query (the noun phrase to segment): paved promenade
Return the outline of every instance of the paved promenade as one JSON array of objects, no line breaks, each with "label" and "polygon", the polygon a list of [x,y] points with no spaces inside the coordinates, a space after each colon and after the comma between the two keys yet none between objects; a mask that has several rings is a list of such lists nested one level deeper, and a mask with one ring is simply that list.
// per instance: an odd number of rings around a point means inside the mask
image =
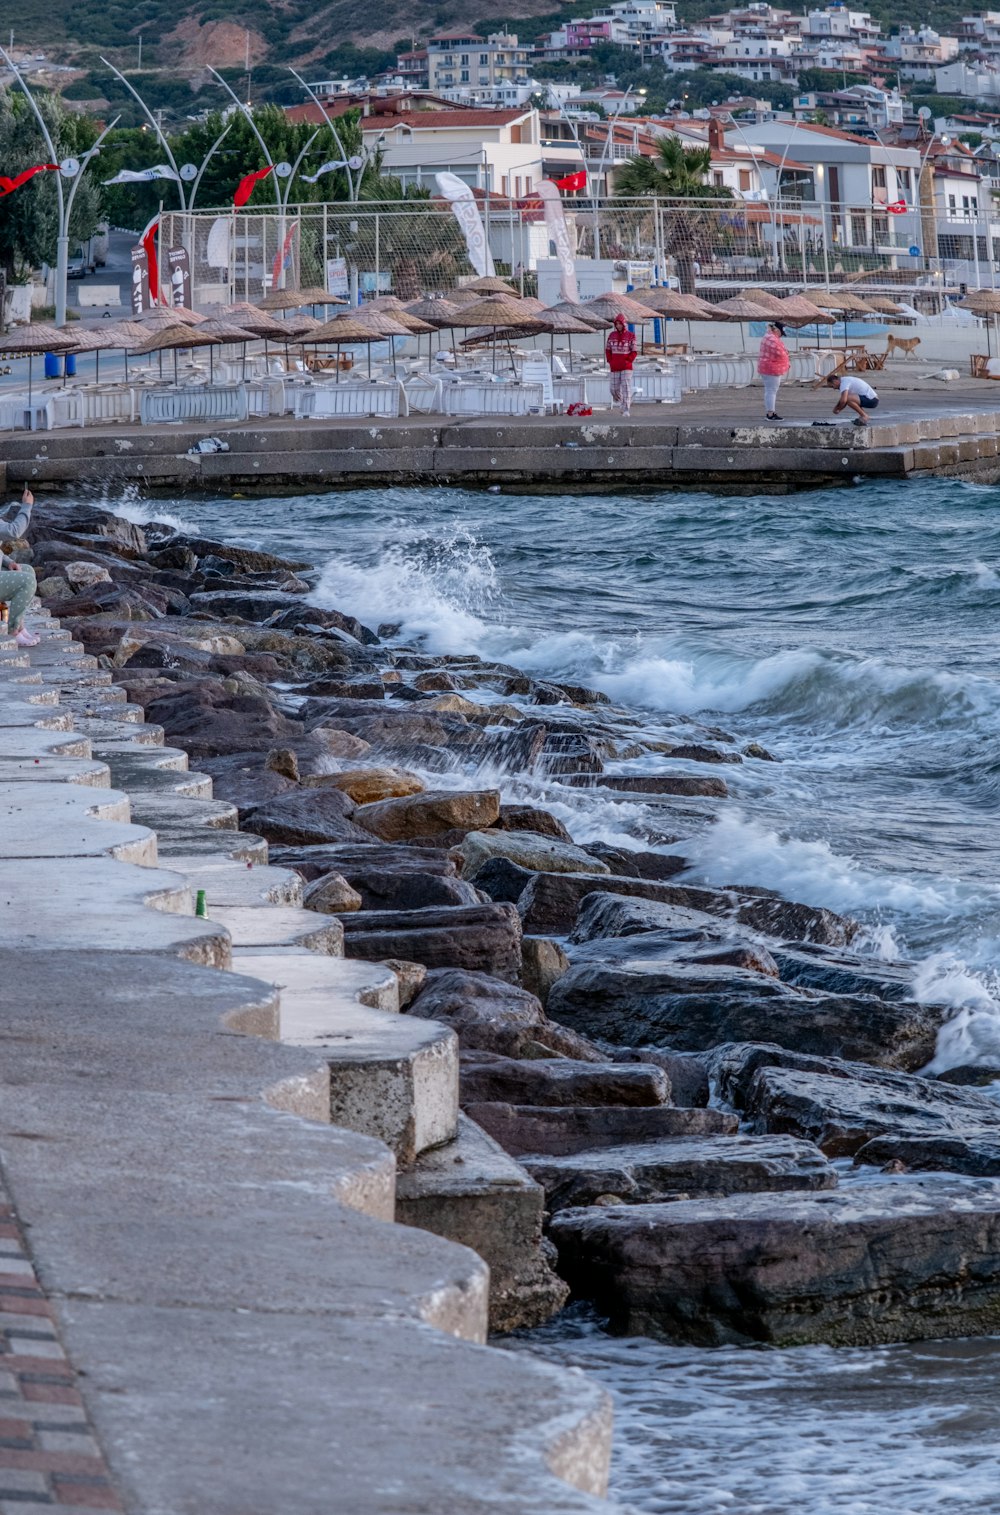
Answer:
[{"label": "paved promenade", "polygon": [[[104,1509],[139,1515],[494,1515],[599,1515],[611,1445],[609,1403],[599,1387],[534,1359],[485,1346],[490,1272],[476,1252],[412,1226],[394,1224],[397,1150],[436,1141],[457,1112],[457,1051],[451,1028],[399,1015],[397,976],[384,966],[344,960],[337,924],[302,908],[301,875],[268,864],[265,842],[237,831],[235,809],[211,798],[211,780],[197,773],[56,622],[36,614],[41,645],[27,651],[0,640],[0,1024],[4,1053],[0,1123],[0,1515],[50,1506],[69,1515]],[[352,1092],[351,1130],[331,1124],[333,1079]],[[194,916],[195,889],[208,890],[209,919]]]},{"label": "paved promenade", "polygon": [[[675,488],[742,494],[793,490],[864,478],[959,477],[987,483],[1000,480],[1000,392],[984,381],[962,380],[947,384],[917,373],[878,375],[882,404],[867,429],[831,415],[835,394],[791,385],[780,396],[782,423],[763,421],[759,390],[696,393],[677,406],[637,406],[627,421],[608,409],[588,417],[450,418],[417,416],[396,420],[256,420],[236,425],[113,426],[8,435],[0,452],[0,468],[10,489],[26,484],[77,490],[81,483],[103,488],[138,483],[148,489],[269,491],[315,487],[440,484],[575,492]],[[225,453],[191,454],[190,448],[208,434],[228,442]]]}]

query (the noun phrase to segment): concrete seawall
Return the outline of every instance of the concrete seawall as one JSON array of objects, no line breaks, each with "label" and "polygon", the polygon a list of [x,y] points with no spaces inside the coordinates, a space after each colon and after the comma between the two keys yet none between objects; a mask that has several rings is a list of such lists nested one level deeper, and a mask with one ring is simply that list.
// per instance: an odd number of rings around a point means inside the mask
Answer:
[{"label": "concrete seawall", "polygon": [[[145,489],[276,491],[306,487],[443,484],[562,490],[705,488],[728,494],[790,490],[853,480],[949,476],[992,482],[1000,479],[1000,413],[988,399],[943,393],[934,397],[907,395],[899,413],[862,429],[846,424],[816,426],[810,418],[780,426],[761,424],[745,396],[720,396],[698,407],[702,420],[691,421],[691,410],[653,406],[625,421],[605,411],[588,418],[548,417],[452,420],[430,417],[368,422],[272,420],[213,428],[182,426],[127,427],[9,435],[3,449],[8,484],[78,488],[81,482],[104,488],[140,483]],[[190,454],[189,448],[210,432],[228,442],[228,453]]]},{"label": "concrete seawall", "polygon": [[[39,615],[40,646],[27,652],[0,641],[0,845],[7,881],[0,897],[0,1013],[5,1059],[0,1148],[7,1201],[5,1291],[48,1328],[6,1332],[16,1342],[4,1362],[21,1387],[26,1427],[42,1401],[77,1407],[88,1450],[71,1468],[44,1447],[19,1453],[20,1488],[73,1514],[67,1479],[76,1478],[75,1505],[171,1515],[245,1515],[342,1510],[353,1515],[610,1512],[605,1493],[611,1417],[605,1394],[581,1376],[486,1346],[489,1271],[474,1251],[410,1226],[394,1225],[397,1158],[454,1136],[458,1090],[454,1034],[437,1023],[399,1017],[396,976],[381,966],[343,960],[335,928],[300,907],[300,876],[267,864],[265,843],[235,831],[235,814],[111,682],[55,622]],[[355,1130],[330,1125],[331,1081],[350,1088]],[[194,916],[194,890],[207,890],[210,919]]]}]

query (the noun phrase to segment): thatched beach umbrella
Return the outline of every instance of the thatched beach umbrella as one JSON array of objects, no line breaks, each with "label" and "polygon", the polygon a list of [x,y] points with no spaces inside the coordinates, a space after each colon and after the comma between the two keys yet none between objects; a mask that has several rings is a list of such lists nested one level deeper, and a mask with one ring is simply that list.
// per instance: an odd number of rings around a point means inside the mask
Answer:
[{"label": "thatched beach umbrella", "polygon": [[782,305],[782,299],[763,289],[749,288],[742,290],[739,297],[761,306],[766,309],[778,314]]},{"label": "thatched beach umbrella", "polygon": [[300,292],[282,289],[272,290],[257,303],[257,309],[267,312],[299,309],[305,303]]},{"label": "thatched beach umbrella", "polygon": [[331,294],[322,287],[318,286],[308,286],[297,293],[300,307],[307,306],[346,306],[350,304],[349,300]]},{"label": "thatched beach umbrella", "polygon": [[[221,345],[240,345],[242,350],[242,377],[246,378],[246,344],[253,339],[252,334],[246,331],[239,323],[219,317],[214,317],[205,320],[198,328],[198,334],[217,338]],[[215,354],[210,349],[210,379],[214,377],[213,359]]]},{"label": "thatched beach umbrella", "polygon": [[208,334],[203,334],[201,330],[178,323],[171,327],[158,328],[151,332],[145,341],[132,349],[132,356],[145,356],[155,352],[161,354],[160,369],[162,378],[162,352],[172,350],[174,359],[174,382],[178,383],[177,351],[202,346],[212,347],[221,345],[221,338]]},{"label": "thatched beach umbrella", "polygon": [[692,320],[716,319],[713,307],[696,297],[665,287],[659,287],[637,292],[635,298],[659,315],[672,319],[683,319],[687,324],[689,347],[694,345],[690,325]]},{"label": "thatched beach umbrella", "polygon": [[457,313],[459,305],[453,301],[440,297],[426,297],[422,299],[407,303],[404,308],[410,314],[428,323],[434,328],[447,327],[449,318]]},{"label": "thatched beach umbrella", "polygon": [[7,357],[27,356],[29,364],[29,379],[28,400],[30,405],[32,396],[33,356],[39,353],[67,354],[76,350],[75,338],[47,323],[33,323],[22,327],[17,327],[0,337],[0,356]]},{"label": "thatched beach umbrella", "polygon": [[778,318],[773,311],[756,302],[738,296],[718,303],[713,308],[716,319],[731,321],[740,324],[743,351],[746,352],[745,327],[747,322],[763,322],[769,323]]},{"label": "thatched beach umbrella", "polygon": [[470,328],[477,327],[492,328],[494,334],[493,349],[493,368],[496,369],[496,339],[510,341],[511,336],[519,331],[536,330],[541,328],[538,313],[524,308],[522,301],[509,292],[491,294],[473,303],[463,306],[449,322],[450,326]]},{"label": "thatched beach umbrella", "polygon": [[583,302],[584,309],[609,319],[612,323],[617,315],[622,314],[629,325],[649,323],[656,318],[649,307],[640,303],[637,298],[619,294],[614,291],[609,291]]},{"label": "thatched beach umbrella", "polygon": [[340,377],[340,346],[368,345],[368,357],[368,373],[371,374],[371,362],[370,345],[383,340],[384,336],[375,330],[374,325],[362,321],[353,312],[343,314],[322,325],[304,340],[304,346],[335,346],[337,354],[336,383]]},{"label": "thatched beach umbrella", "polygon": [[538,317],[544,323],[544,329],[550,333],[550,357],[554,355],[554,341],[557,334],[566,334],[570,373],[572,371],[572,349],[571,338],[573,334],[593,334],[594,328],[587,321],[579,320],[567,312],[554,309],[544,310]]},{"label": "thatched beach umbrella", "polygon": [[565,314],[590,326],[592,330],[606,329],[613,324],[613,317],[602,315],[585,304],[577,302],[561,301],[547,308],[550,313]]},{"label": "thatched beach umbrella", "polygon": [[178,324],[197,325],[205,318],[185,306],[176,306],[156,305],[137,313],[132,319],[145,325],[174,325]]},{"label": "thatched beach umbrella", "polygon": [[519,298],[518,292],[511,282],[495,276],[483,276],[461,286],[461,290],[468,291],[478,295],[485,295],[497,293]]}]

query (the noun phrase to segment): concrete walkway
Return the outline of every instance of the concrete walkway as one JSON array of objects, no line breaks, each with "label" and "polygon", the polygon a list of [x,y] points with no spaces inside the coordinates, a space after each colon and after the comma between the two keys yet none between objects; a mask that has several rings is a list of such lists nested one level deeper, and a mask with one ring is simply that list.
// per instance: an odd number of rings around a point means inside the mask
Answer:
[{"label": "concrete walkway", "polygon": [[[299,875],[268,865],[261,840],[241,837],[181,752],[169,750],[53,621],[36,616],[43,644],[28,655],[0,642],[0,1029],[4,1050],[0,1137],[4,1212],[0,1219],[0,1515],[50,1503],[70,1515],[97,1508],[161,1515],[431,1515],[507,1511],[538,1515],[603,1511],[611,1422],[605,1394],[580,1375],[486,1346],[489,1271],[476,1252],[412,1226],[394,1224],[397,1165],[448,1139],[456,1142],[457,1063],[451,1030],[399,1016],[396,978],[383,967],[343,960],[337,925],[302,909]],[[207,889],[209,920],[193,916],[194,889]],[[514,1199],[522,1212],[532,1184],[523,1179]],[[332,1108],[354,1129],[329,1124]]]}]

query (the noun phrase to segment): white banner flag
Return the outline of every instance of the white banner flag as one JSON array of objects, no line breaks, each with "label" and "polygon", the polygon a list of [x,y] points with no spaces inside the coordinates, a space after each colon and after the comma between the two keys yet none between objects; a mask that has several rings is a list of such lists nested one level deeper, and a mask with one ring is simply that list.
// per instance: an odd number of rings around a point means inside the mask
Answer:
[{"label": "white banner flag", "polygon": [[208,235],[206,250],[206,262],[210,267],[228,269],[230,264],[230,235],[231,217],[218,217],[213,222]]},{"label": "white banner flag", "polygon": [[536,192],[543,204],[548,235],[555,248],[561,270],[560,300],[576,304],[579,299],[574,257],[559,191],[552,180],[543,180]]},{"label": "white banner flag", "polygon": [[363,167],[363,159],[359,157],[353,157],[349,159],[331,160],[323,163],[314,174],[309,175],[305,174],[300,175],[304,182],[315,183],[321,176],[339,169],[348,168],[357,170]]},{"label": "white banner flag", "polygon": [[147,183],[157,180],[166,179],[180,182],[180,175],[169,165],[160,164],[153,167],[140,170],[133,170],[123,169],[114,177],[104,182],[105,185],[111,185],[133,183]]},{"label": "white banner flag", "polygon": [[479,277],[495,275],[495,268],[485,234],[483,223],[471,187],[457,176],[450,173],[440,173],[435,176],[439,191],[450,203],[464,235],[470,261]]}]

